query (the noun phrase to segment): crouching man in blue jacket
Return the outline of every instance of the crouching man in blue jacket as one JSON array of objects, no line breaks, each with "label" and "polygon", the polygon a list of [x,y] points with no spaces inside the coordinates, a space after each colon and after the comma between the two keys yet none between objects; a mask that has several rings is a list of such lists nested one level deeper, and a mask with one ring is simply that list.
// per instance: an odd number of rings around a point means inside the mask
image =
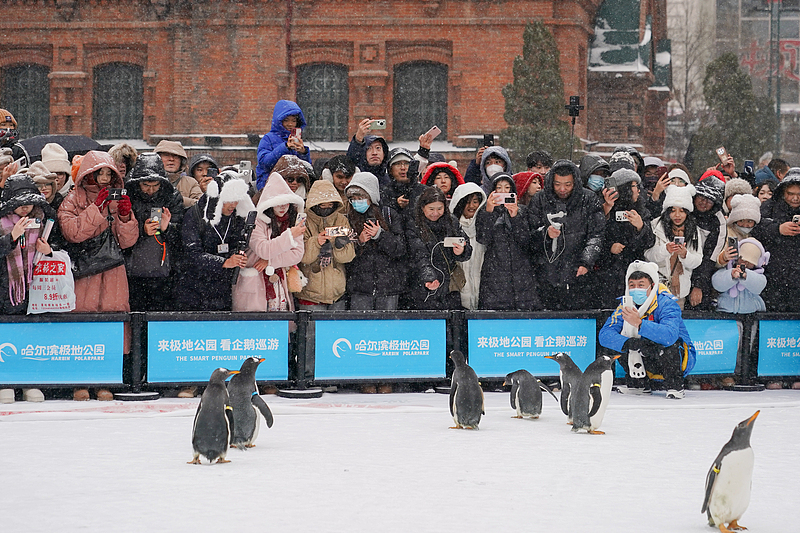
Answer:
[{"label": "crouching man in blue jacket", "polygon": [[628,374],[628,384],[624,392],[635,394],[651,393],[650,379],[663,379],[667,398],[681,400],[684,396],[683,378],[691,371],[695,361],[695,351],[681,315],[681,310],[676,299],[663,284],[658,283],[658,267],[655,263],[635,261],[628,268],[626,276],[626,293],[622,302],[604,325],[599,334],[599,344],[621,354],[619,361]]}]

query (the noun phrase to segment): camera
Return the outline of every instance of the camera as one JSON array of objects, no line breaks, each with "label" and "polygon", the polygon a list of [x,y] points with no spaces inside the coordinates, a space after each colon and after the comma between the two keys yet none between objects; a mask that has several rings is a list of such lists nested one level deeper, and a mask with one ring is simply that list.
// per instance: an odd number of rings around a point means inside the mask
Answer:
[{"label": "camera", "polygon": [[625,211],[616,211],[615,216],[616,222],[626,222],[629,220]]},{"label": "camera", "polygon": [[495,196],[500,202],[502,204],[512,204],[516,203],[516,193],[496,193]]},{"label": "camera", "polygon": [[464,246],[465,244],[465,239],[462,237],[445,237],[444,240],[443,246],[446,247],[453,247],[454,244],[459,244],[457,245]]},{"label": "camera", "polygon": [[376,130],[381,129],[386,129],[386,119],[372,119],[371,123],[370,124],[370,129]]},{"label": "camera", "polygon": [[151,208],[150,215],[150,221],[152,222],[156,222],[160,223],[162,219],[162,215],[163,211],[162,208]]},{"label": "camera", "polygon": [[125,188],[109,188],[108,191],[108,201],[118,201],[122,199],[122,196],[126,194],[127,192]]},{"label": "camera", "polygon": [[345,237],[349,235],[350,231],[347,227],[326,227],[325,232],[326,236],[339,237]]}]

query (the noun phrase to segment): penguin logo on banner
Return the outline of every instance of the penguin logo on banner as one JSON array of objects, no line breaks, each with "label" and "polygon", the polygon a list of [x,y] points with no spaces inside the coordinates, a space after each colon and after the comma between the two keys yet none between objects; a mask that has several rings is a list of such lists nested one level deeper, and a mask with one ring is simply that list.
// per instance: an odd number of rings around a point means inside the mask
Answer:
[{"label": "penguin logo on banner", "polygon": [[4,352],[5,348],[9,347],[13,350],[13,354],[15,355],[17,354],[17,350],[16,346],[10,343],[3,343],[0,347],[0,362],[5,362],[3,358],[4,355],[8,356],[8,354]]},{"label": "penguin logo on banner", "polygon": [[346,344],[348,350],[352,350],[352,345],[348,339],[344,338],[339,338],[333,343],[332,348],[333,353],[337,358],[341,358],[342,356],[339,351],[340,349],[340,344]]}]

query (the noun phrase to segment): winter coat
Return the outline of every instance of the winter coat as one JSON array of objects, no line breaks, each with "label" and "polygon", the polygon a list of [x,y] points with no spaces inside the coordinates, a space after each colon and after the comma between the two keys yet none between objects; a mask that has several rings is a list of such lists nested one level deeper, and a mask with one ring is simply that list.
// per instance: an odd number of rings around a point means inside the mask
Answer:
[{"label": "winter coat", "polygon": [[[658,292],[646,314],[642,318],[642,322],[639,328],[639,335],[665,347],[671,346],[680,340],[682,361],[681,367],[685,377],[694,367],[696,356],[695,349],[682,317],[682,312],[675,298],[663,284],[657,284]],[[598,341],[600,345],[619,353],[624,352],[624,344],[630,338],[621,334],[624,321],[621,312],[621,303],[606,321],[598,335]]]},{"label": "winter coat", "polygon": [[[398,213],[405,218],[413,219],[417,200],[427,187],[420,183],[413,180],[409,182],[403,183],[393,180],[381,188],[380,196],[382,206],[387,206]],[[408,207],[404,208],[400,207],[397,200],[401,196],[405,196],[409,201]],[[413,221],[409,223],[413,224]]]},{"label": "winter coat", "polygon": [[[332,261],[330,265],[321,268],[319,256],[322,248],[318,240],[318,235],[330,227],[344,227],[350,230],[350,224],[345,214],[340,211],[341,198],[332,183],[325,180],[318,180],[310,189],[306,204],[306,228],[304,236],[304,254],[299,267],[309,282],[297,296],[301,300],[330,305],[337,301],[344,295],[346,288],[346,264],[353,260],[355,253],[354,244],[346,237],[340,237],[329,241],[332,246]],[[333,202],[337,209],[327,217],[318,216],[312,208],[326,202]]]},{"label": "winter coat", "polygon": [[[240,269],[238,280],[232,291],[232,310],[242,312],[248,311],[263,312],[268,311],[265,273],[259,272],[253,267],[259,259],[267,260],[270,266],[277,271],[283,268],[284,276],[280,282],[280,288],[287,297],[288,311],[294,311],[294,304],[285,275],[286,269],[296,265],[302,260],[304,252],[304,241],[300,238],[295,239],[289,228],[277,236],[272,236],[271,219],[266,213],[269,208],[286,204],[294,204],[300,213],[303,209],[304,201],[290,190],[287,184],[279,174],[273,173],[267,181],[257,207],[258,215],[247,253],[247,267]],[[293,225],[296,221],[290,221]]]},{"label": "winter coat", "polygon": [[[766,274],[770,280],[774,278],[786,281],[796,285],[800,279],[800,236],[785,236],[780,234],[779,228],[781,224],[792,220],[794,215],[800,215],[800,208],[792,208],[783,198],[783,191],[787,185],[786,177],[774,192],[773,197],[762,204],[761,209],[761,222],[754,227],[750,236],[760,241],[771,254],[770,262],[766,267]],[[799,179],[788,184],[800,185]]]},{"label": "winter coat", "polygon": [[[766,306],[760,295],[767,283],[767,277],[761,272],[754,270],[746,269],[746,278],[733,279],[732,274],[732,267],[717,270],[712,277],[713,288],[721,293],[718,299],[718,311],[731,313],[744,314],[760,311],[766,311]],[[739,285],[738,293],[734,298],[728,291],[737,284]]]},{"label": "winter coat", "polygon": [[288,148],[286,143],[292,132],[283,127],[282,121],[289,115],[299,115],[298,128],[306,128],[306,122],[303,112],[295,102],[287,100],[280,100],[275,105],[273,113],[270,131],[262,137],[257,150],[257,158],[258,162],[256,167],[257,187],[260,191],[264,187],[275,164],[281,156],[289,154],[295,155],[311,164],[310,153],[306,146],[306,152],[302,154]]},{"label": "winter coat", "polygon": [[[553,286],[565,286],[575,283],[578,268],[582,266],[591,271],[595,264],[602,248],[606,221],[600,202],[592,191],[582,188],[578,168],[570,161],[557,161],[545,177],[545,186],[540,192],[533,196],[525,211],[531,237],[531,252],[539,283],[547,283]],[[570,196],[565,200],[558,198],[553,188],[555,170],[567,167],[574,177],[575,188]],[[555,253],[552,247],[553,240],[547,235],[547,230],[550,225],[547,215],[563,212],[567,215],[555,220],[561,223],[561,235],[557,238]]]},{"label": "winter coat", "polygon": [[[147,239],[154,239],[144,231],[144,224],[149,219],[153,208],[167,208],[171,215],[170,221],[167,228],[158,239],[164,238],[171,266],[171,273],[177,273],[182,256],[182,241],[181,228],[184,215],[184,199],[165,176],[160,174],[158,165],[161,159],[156,155],[148,154],[142,154],[136,161],[128,179],[125,184],[139,228],[139,237],[136,244],[124,254],[128,260],[145,251],[152,254],[153,248],[144,248]],[[158,190],[153,195],[149,195],[142,191],[140,184],[145,181],[158,181],[160,185]]]},{"label": "winter coat", "polygon": [[703,258],[700,266],[694,269],[692,273],[692,286],[701,289],[704,295],[704,301],[710,297],[712,289],[712,276],[717,271],[719,266],[716,261],[718,253],[716,250],[722,250],[726,243],[726,220],[720,209],[716,207],[709,213],[699,213],[695,211],[694,216],[698,227],[704,235]]},{"label": "winter coat", "polygon": [[[238,243],[243,237],[246,220],[235,212],[229,216],[223,216],[217,225],[213,226],[203,218],[202,214],[207,205],[208,195],[203,195],[196,205],[189,208],[185,214],[181,230],[184,253],[181,273],[176,284],[176,298],[180,308],[185,310],[230,311],[232,306],[232,283],[235,269],[223,267],[224,262],[234,253],[238,252]],[[220,253],[218,247],[222,244],[227,244],[228,252]]]},{"label": "winter coat", "polygon": [[196,204],[203,193],[197,181],[192,177],[179,172],[177,173],[167,173],[169,182],[175,190],[181,197],[183,207],[187,209]]},{"label": "winter coat", "polygon": [[[471,218],[466,218],[462,215],[459,219],[460,227],[469,237],[472,248],[472,253],[469,260],[460,263],[465,276],[465,284],[461,291],[461,303],[463,308],[476,311],[478,307],[481,281],[481,272],[485,255],[485,246],[477,241],[477,213]],[[450,202],[450,210],[452,214],[460,201],[464,198],[474,193],[482,194],[481,209],[486,200],[486,194],[477,184],[471,183],[457,189]]]},{"label": "winter coat", "polygon": [[[386,186],[390,181],[387,170],[389,149],[386,140],[379,136],[369,134],[364,137],[364,141],[359,144],[354,135],[348,147],[347,156],[362,172],[369,172],[377,177],[381,186]],[[366,150],[376,140],[380,142],[383,146],[384,158],[378,166],[367,165]]]},{"label": "winter coat", "polygon": [[506,164],[505,172],[509,174],[513,174],[512,169],[512,165],[510,157],[505,149],[499,146],[490,146],[485,149],[482,155],[480,165],[476,164],[474,159],[471,159],[470,163],[464,176],[465,182],[471,182],[478,183],[488,195],[491,191],[492,184],[491,177],[486,174],[486,160],[490,155],[494,155],[503,159]]},{"label": "winter coat", "polygon": [[[454,309],[458,307],[459,298],[457,293],[450,294],[450,283],[451,275],[458,262],[468,261],[471,256],[472,248],[469,239],[453,216],[447,212],[439,219],[438,224],[433,224],[426,220],[422,222],[432,229],[433,237],[427,241],[423,239],[422,230],[417,224],[410,224],[406,229],[406,238],[411,264],[409,295],[413,301],[416,309],[441,310]],[[462,255],[454,255],[452,247],[443,247],[443,237],[464,237],[465,247]],[[429,291],[424,284],[438,279],[440,286],[436,291]]]},{"label": "winter coat", "polygon": [[[670,262],[671,254],[667,251],[666,246],[669,241],[666,236],[659,217],[652,221],[651,226],[656,239],[655,244],[644,253],[646,260],[658,264],[660,276],[665,280],[671,280],[671,269]],[[700,265],[703,257],[702,253],[705,237],[704,232],[698,229],[697,249],[687,246],[687,254],[685,258],[678,257],[678,261],[683,265],[683,273],[679,276],[680,294],[674,295],[681,299],[687,296],[692,288],[691,283],[692,271]]]},{"label": "winter coat", "polygon": [[586,188],[588,185],[588,178],[599,169],[605,169],[606,171],[610,171],[610,164],[600,156],[592,154],[588,154],[582,158],[579,166],[581,177],[582,186]]},{"label": "winter coat", "polygon": [[381,297],[402,294],[407,288],[406,283],[408,272],[407,253],[402,216],[391,208],[372,204],[366,213],[361,214],[351,210],[349,216],[351,225],[357,233],[367,219],[372,218],[378,219],[378,213],[384,220],[386,225],[377,236],[364,243],[355,242],[355,257],[347,267],[347,290],[348,294],[370,295]]},{"label": "winter coat", "polygon": [[[73,188],[64,200],[58,211],[58,221],[65,239],[72,243],[80,243],[98,235],[108,227],[106,216],[110,213],[113,218],[112,231],[122,250],[132,247],[138,239],[138,222],[133,212],[129,215],[130,219],[126,222],[120,218],[116,205],[107,204],[102,213],[94,203],[100,188],[97,184],[88,185],[84,183],[85,177],[106,166],[112,170],[112,181],[109,187],[122,188],[124,183],[111,157],[103,152],[90,151],[83,159]],[[128,282],[125,267],[122,265],[104,272],[75,280],[76,307],[75,312],[126,312],[130,311],[129,304]]]},{"label": "winter coat", "polygon": [[519,207],[517,215],[512,218],[504,206],[495,206],[492,212],[488,212],[485,205],[475,214],[477,241],[486,247],[481,273],[479,304],[480,309],[501,310],[539,310],[541,306],[537,293],[537,284],[530,258],[530,235],[523,207]]},{"label": "winter coat", "polygon": [[766,166],[755,172],[755,185],[757,186],[762,184],[767,181],[771,181],[777,185],[780,182],[771,169],[767,166]]}]

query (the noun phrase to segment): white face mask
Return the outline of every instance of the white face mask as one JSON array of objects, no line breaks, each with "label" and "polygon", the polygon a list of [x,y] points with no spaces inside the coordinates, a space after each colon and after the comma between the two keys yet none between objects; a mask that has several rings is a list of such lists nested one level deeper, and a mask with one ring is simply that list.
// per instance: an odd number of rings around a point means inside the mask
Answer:
[{"label": "white face mask", "polygon": [[492,165],[487,165],[485,168],[486,175],[490,177],[497,173],[505,171],[501,165],[494,164],[490,164]]}]

